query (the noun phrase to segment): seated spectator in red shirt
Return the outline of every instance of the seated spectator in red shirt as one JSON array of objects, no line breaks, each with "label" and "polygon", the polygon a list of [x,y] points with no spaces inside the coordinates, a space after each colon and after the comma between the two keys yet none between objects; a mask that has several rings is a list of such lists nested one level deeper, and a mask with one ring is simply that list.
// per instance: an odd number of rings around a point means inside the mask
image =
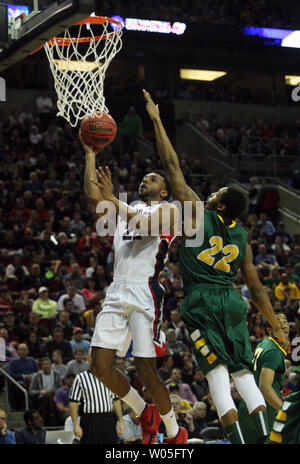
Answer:
[{"label": "seated spectator in red shirt", "polygon": [[95,286],[96,284],[95,280],[91,277],[90,277],[88,278],[87,279],[87,285],[83,288],[81,289],[81,293],[82,293],[85,299],[87,308],[88,307],[90,307],[92,303],[99,302],[101,298],[101,294],[100,292],[95,290]]},{"label": "seated spectator in red shirt", "polygon": [[90,226],[87,226],[84,231],[84,233],[77,243],[77,247],[76,250],[77,254],[81,255],[84,253],[89,253],[91,245],[92,246],[93,245],[97,246],[98,249],[101,249],[101,245],[97,239],[97,235],[96,234]]}]

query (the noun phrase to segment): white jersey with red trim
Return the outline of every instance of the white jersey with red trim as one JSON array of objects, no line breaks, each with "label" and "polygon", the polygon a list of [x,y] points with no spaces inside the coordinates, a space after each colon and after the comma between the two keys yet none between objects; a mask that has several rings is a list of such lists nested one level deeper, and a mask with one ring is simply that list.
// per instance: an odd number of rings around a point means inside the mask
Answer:
[{"label": "white jersey with red trim", "polygon": [[[159,236],[142,236],[135,230],[131,230],[122,218],[118,215],[117,227],[115,233],[113,245],[115,253],[114,270],[114,281],[138,282],[148,282],[149,278],[157,278],[164,266],[165,259],[166,259],[170,244],[174,237],[170,235],[166,234]],[[152,213],[162,206],[161,204],[153,205],[147,205],[144,203],[139,203],[132,207],[140,214],[148,215]]]}]

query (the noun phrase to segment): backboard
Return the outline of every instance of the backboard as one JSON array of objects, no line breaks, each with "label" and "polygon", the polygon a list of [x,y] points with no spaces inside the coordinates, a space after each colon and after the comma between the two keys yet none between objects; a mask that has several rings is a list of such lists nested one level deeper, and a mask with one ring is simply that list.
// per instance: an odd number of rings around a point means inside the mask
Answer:
[{"label": "backboard", "polygon": [[8,17],[8,40],[0,42],[0,73],[17,62],[25,58],[28,54],[53,37],[61,34],[67,28],[79,21],[85,18],[95,11],[95,0],[58,0],[54,1],[48,0],[14,0],[15,4],[10,4],[9,1],[4,1],[0,0],[0,3],[7,5]]}]

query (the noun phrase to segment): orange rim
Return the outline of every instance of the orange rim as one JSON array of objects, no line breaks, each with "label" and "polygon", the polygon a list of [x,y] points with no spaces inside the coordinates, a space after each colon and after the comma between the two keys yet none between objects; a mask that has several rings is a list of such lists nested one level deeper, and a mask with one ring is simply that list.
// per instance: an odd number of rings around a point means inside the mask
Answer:
[{"label": "orange rim", "polygon": [[[86,43],[92,40],[98,41],[101,40],[105,40],[110,37],[114,36],[117,33],[122,29],[122,23],[116,20],[109,17],[97,16],[92,16],[84,19],[74,24],[73,26],[79,26],[83,24],[96,24],[100,25],[105,23],[107,21],[114,24],[119,26],[121,28],[117,30],[104,35],[92,37],[72,38],[53,37],[53,38],[46,42],[50,45],[55,44],[62,47],[65,46],[70,45],[70,43]],[[44,47],[44,44],[43,44],[29,54],[30,55],[35,53]]]}]

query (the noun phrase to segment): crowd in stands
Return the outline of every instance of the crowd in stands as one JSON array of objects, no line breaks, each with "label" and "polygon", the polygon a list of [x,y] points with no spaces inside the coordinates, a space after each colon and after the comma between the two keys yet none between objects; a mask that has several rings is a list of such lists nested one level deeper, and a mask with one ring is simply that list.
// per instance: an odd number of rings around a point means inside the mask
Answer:
[{"label": "crowd in stands", "polygon": [[[291,5],[282,5],[282,3],[276,0],[249,0],[245,1],[239,0],[193,0],[177,2],[173,0],[166,2],[159,0],[147,0],[143,2],[123,0],[121,0],[118,5],[117,9],[119,13],[123,13],[125,17],[138,17],[148,19],[156,19],[169,21],[196,22],[206,24],[218,24],[230,26],[258,26],[281,27],[293,28],[296,24],[296,14]],[[106,1],[108,10],[115,2]]]},{"label": "crowd in stands", "polygon": [[[113,237],[99,237],[96,232],[96,215],[89,212],[83,190],[84,154],[77,136],[67,123],[55,117],[55,109],[51,99],[43,95],[38,99],[36,110],[14,111],[0,118],[0,335],[6,342],[6,368],[9,374],[29,392],[30,405],[41,414],[44,425],[63,425],[69,414],[68,395],[75,375],[89,368],[86,359],[97,315],[101,309],[106,290],[113,277],[114,252],[112,246]],[[180,236],[172,243],[164,269],[159,278],[166,291],[163,328],[166,334],[167,355],[158,359],[158,373],[169,388],[172,403],[179,422],[187,427],[191,437],[198,437],[201,430],[209,424],[219,424],[215,406],[212,401],[204,375],[197,367],[186,328],[180,314],[180,306],[184,295],[178,262]],[[285,312],[289,320],[291,337],[300,336],[300,236],[290,236],[281,222],[257,202],[261,183],[256,179],[252,182],[250,212],[242,222],[248,231],[257,270],[275,310]],[[102,152],[98,160],[110,166],[115,194],[128,192],[128,203],[137,199],[139,182],[144,174],[160,167],[157,156],[142,157],[132,143],[127,152],[119,139]],[[219,188],[203,169],[198,159],[191,165],[182,152],[180,162],[186,180],[204,201],[211,192]],[[249,332],[253,349],[266,334],[263,321],[251,300],[247,287],[239,273],[235,284],[244,299],[247,310]],[[146,397],[148,393],[139,382],[129,350],[125,359],[116,360],[116,364],[128,377],[132,385]],[[24,409],[24,396],[11,384],[9,396],[11,407],[16,410]],[[132,412],[125,411],[129,433],[134,433],[138,442],[141,434]],[[286,389],[294,389],[294,364],[290,359]],[[240,400],[232,384],[232,390],[236,403]],[[4,379],[0,376],[0,391],[4,386]],[[131,437],[124,434],[123,441]]]}]

